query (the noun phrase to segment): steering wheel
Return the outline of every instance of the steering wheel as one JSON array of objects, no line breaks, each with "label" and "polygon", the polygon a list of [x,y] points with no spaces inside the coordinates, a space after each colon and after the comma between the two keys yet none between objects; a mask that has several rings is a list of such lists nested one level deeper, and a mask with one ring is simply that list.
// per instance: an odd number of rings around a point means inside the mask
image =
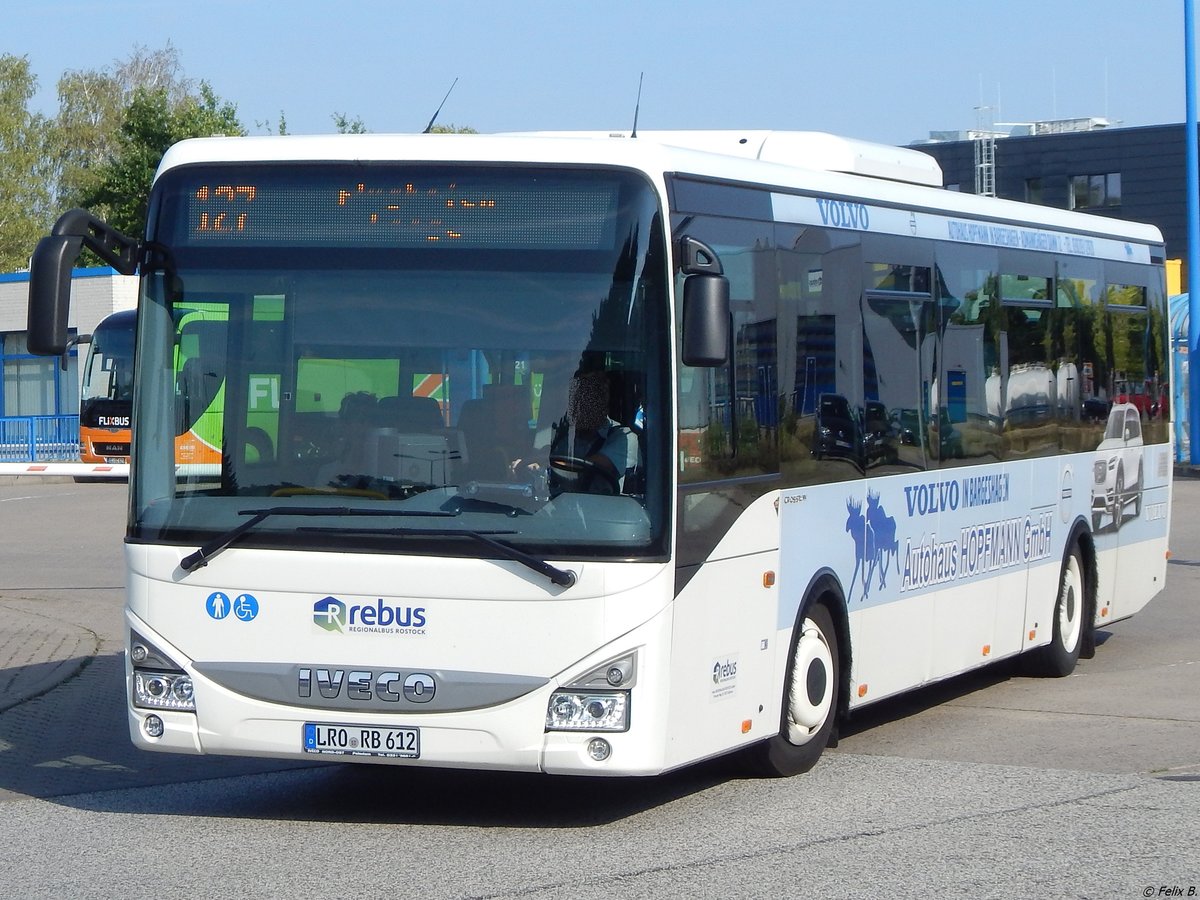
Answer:
[{"label": "steering wheel", "polygon": [[586,458],[560,454],[550,454],[549,463],[551,468],[577,475],[589,476],[593,478],[598,475],[602,482],[609,490],[608,492],[615,496],[621,493],[620,482],[615,474],[596,462]]}]

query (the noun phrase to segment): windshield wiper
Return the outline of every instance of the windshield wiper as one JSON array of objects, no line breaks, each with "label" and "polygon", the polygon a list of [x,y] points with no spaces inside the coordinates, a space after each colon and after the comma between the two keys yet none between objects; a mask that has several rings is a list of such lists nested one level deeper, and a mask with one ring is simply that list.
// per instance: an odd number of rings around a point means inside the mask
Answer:
[{"label": "windshield wiper", "polygon": [[211,558],[228,547],[244,534],[254,528],[266,519],[273,516],[327,517],[348,516],[365,516],[456,517],[458,513],[453,512],[422,510],[398,510],[366,509],[346,507],[280,507],[240,510],[237,515],[248,515],[252,518],[222,533],[204,544],[196,551],[183,558],[179,566],[187,573],[206,565]]},{"label": "windshield wiper", "polygon": [[[486,546],[504,557],[520,563],[549,579],[553,583],[562,587],[571,587],[576,581],[575,571],[561,569],[547,562],[518,549],[510,544],[493,539],[490,535],[516,534],[514,530],[502,530],[481,532],[467,529],[421,529],[396,528],[392,529],[366,529],[365,534],[425,537],[466,537]],[[307,531],[327,531],[332,530],[315,526],[301,529]]]}]

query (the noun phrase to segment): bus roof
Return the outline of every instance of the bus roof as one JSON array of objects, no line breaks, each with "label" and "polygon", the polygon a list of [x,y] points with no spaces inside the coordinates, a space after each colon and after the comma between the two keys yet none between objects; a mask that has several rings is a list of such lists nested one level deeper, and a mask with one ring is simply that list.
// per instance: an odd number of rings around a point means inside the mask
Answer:
[{"label": "bus roof", "polygon": [[132,327],[136,322],[138,313],[136,309],[126,309],[112,312],[105,316],[97,326],[95,330],[97,331],[109,328],[119,328]]},{"label": "bus roof", "polygon": [[[862,175],[941,188],[943,184],[943,173],[937,161],[929,155],[916,150],[846,138],[820,132],[761,131],[660,131],[640,132],[635,139],[686,149],[775,163],[804,169]],[[619,132],[537,132],[530,136],[600,138],[611,139],[630,138],[630,134]]]},{"label": "bus roof", "polygon": [[542,132],[499,134],[354,134],[192,138],[172,146],[163,157],[157,176],[175,167],[194,164],[293,162],[377,162],[397,161],[531,163],[629,167],[643,172],[660,184],[667,173],[743,183],[994,222],[1019,223],[1149,245],[1162,245],[1161,231],[1152,225],[942,189],[938,162],[920,151],[844,138],[818,132],[740,131],[640,131],[635,138],[624,132]]}]

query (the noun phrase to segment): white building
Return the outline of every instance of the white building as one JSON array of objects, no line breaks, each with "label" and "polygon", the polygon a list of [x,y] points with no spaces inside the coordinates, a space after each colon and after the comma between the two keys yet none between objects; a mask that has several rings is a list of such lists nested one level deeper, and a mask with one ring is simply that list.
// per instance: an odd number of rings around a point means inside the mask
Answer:
[{"label": "white building", "polygon": [[[36,416],[78,417],[81,365],[75,347],[70,350],[66,372],[61,369],[59,359],[30,355],[26,346],[29,273],[0,274],[0,441],[4,438],[6,427],[14,428]],[[138,278],[120,275],[110,268],[88,268],[74,271],[69,326],[72,335],[89,334],[101,320],[112,312],[135,308]]]}]

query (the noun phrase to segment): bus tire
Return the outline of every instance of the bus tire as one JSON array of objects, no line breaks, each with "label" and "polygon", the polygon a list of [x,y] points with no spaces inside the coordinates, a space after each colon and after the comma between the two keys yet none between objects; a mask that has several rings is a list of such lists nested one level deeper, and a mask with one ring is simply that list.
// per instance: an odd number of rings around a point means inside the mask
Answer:
[{"label": "bus tire", "polygon": [[780,729],[776,735],[748,749],[746,759],[755,774],[766,777],[786,777],[807,772],[814,766],[829,743],[838,714],[841,678],[838,636],[829,610],[822,602],[813,602],[796,630],[789,655],[788,675],[784,690]]},{"label": "bus tire", "polygon": [[1086,584],[1087,572],[1080,547],[1074,543],[1064,560],[1053,615],[1052,639],[1049,644],[1036,650],[1033,658],[1035,674],[1051,677],[1064,677],[1073,671],[1080,656],[1085,640],[1085,632],[1088,627],[1087,617],[1088,609]]}]

